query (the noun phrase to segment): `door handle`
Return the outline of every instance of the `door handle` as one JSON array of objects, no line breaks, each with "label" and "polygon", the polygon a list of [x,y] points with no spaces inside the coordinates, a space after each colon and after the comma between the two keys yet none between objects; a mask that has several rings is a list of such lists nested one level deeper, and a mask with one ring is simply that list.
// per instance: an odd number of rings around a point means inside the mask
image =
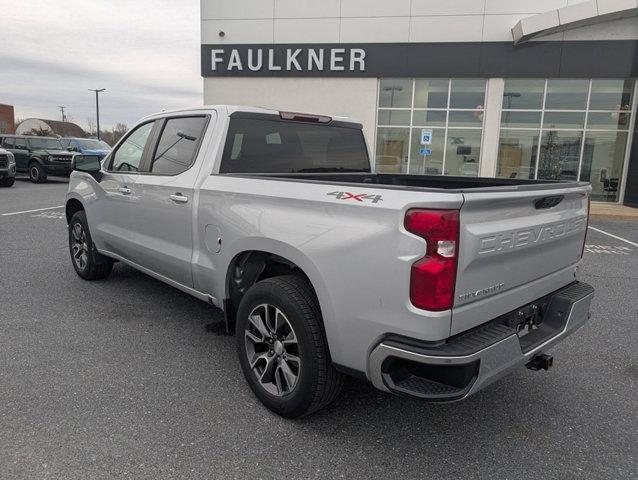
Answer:
[{"label": "door handle", "polygon": [[125,186],[119,188],[119,192],[125,195],[127,195],[131,194],[131,189]]},{"label": "door handle", "polygon": [[182,194],[178,192],[174,194],[172,194],[168,197],[173,201],[177,203],[187,203],[188,201],[188,197],[182,195]]}]

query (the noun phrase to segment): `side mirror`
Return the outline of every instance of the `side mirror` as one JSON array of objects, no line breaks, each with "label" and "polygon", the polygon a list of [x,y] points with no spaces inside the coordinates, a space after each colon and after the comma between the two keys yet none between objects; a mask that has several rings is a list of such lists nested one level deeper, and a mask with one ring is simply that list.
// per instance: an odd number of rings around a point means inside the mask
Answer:
[{"label": "side mirror", "polygon": [[100,157],[93,155],[78,155],[73,155],[72,164],[72,169],[76,171],[84,172],[89,174],[92,176],[99,182],[102,178]]}]

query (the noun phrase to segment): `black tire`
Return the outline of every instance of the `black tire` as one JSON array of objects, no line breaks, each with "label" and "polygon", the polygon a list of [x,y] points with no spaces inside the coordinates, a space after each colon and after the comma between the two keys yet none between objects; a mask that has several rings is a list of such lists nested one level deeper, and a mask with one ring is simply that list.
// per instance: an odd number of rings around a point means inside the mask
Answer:
[{"label": "black tire", "polygon": [[29,166],[29,176],[30,180],[34,183],[45,183],[47,179],[47,174],[43,167],[36,161],[33,161]]},{"label": "black tire", "polygon": [[[279,415],[289,418],[295,418],[308,415],[324,407],[334,400],[340,391],[343,384],[343,375],[334,369],[322,327],[322,318],[317,299],[307,280],[297,275],[287,275],[261,280],[251,287],[242,299],[238,311],[236,325],[237,349],[242,369],[246,379],[257,398],[268,408]],[[246,331],[250,326],[249,315],[264,304],[272,305],[283,313],[296,336],[297,354],[299,358],[299,367],[295,386],[287,393],[278,395],[270,393],[262,384],[257,377],[259,373],[251,368],[247,348]]]},{"label": "black tire", "polygon": [[[84,211],[78,211],[72,217],[68,227],[69,248],[72,264],[77,274],[82,278],[86,280],[97,280],[105,278],[111,273],[113,266],[113,260],[98,253],[92,240]],[[78,248],[83,249],[79,257],[78,255]],[[82,246],[78,247],[81,239]],[[81,257],[85,261],[80,261]],[[81,231],[80,235],[77,234]]]},{"label": "black tire", "polygon": [[13,177],[9,178],[7,178],[0,180],[0,187],[9,187],[13,186],[15,182],[15,178]]}]

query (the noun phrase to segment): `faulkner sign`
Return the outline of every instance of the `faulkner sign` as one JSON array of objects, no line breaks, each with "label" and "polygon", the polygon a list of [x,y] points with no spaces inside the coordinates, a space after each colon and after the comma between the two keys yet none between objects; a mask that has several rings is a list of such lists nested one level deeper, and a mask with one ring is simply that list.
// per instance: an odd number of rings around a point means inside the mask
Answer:
[{"label": "faulkner sign", "polygon": [[330,75],[341,72],[347,72],[360,74],[366,71],[366,49],[361,47],[304,45],[298,46],[276,45],[269,46],[255,45],[222,46],[218,45],[203,45],[202,50],[202,71],[204,76],[225,75],[276,75],[281,74],[293,76],[301,74]]},{"label": "faulkner sign", "polygon": [[580,78],[602,77],[631,78],[638,75],[638,40],[622,40],[618,41],[561,41],[531,42],[516,46],[511,42],[392,43],[342,44],[209,44],[201,46],[201,59],[202,77],[220,76],[357,77],[562,77]]}]

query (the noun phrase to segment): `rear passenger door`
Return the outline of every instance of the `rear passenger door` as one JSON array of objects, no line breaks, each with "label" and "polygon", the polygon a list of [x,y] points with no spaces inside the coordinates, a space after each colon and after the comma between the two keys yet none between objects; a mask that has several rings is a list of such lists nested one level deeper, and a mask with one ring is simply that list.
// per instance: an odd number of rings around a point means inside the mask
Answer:
[{"label": "rear passenger door", "polygon": [[193,212],[194,188],[201,164],[195,162],[207,125],[215,120],[211,115],[194,115],[169,117],[159,120],[155,144],[138,177],[136,187],[138,202],[134,211],[135,262],[161,275],[188,287],[193,287],[191,266],[193,247]]}]

